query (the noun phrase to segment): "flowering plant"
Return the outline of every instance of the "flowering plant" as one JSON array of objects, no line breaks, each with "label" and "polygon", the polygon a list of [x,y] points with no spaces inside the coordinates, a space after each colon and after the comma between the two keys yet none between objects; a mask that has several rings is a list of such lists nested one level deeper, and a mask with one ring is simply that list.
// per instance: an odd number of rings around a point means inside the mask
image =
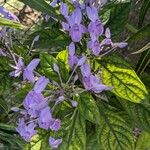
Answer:
[{"label": "flowering plant", "polygon": [[[134,150],[139,144],[131,129],[138,128],[141,132],[149,131],[149,108],[146,107],[149,103],[149,94],[144,84],[128,62],[122,57],[120,51],[126,50],[133,37],[132,36],[127,40],[116,42],[117,37],[113,32],[114,24],[110,23],[112,15],[116,10],[123,9],[130,6],[131,2],[113,4],[106,1],[88,0],[81,1],[77,0],[69,0],[64,1],[58,0],[53,0],[49,4],[43,0],[22,0],[22,2],[38,10],[43,12],[41,21],[38,23],[39,28],[31,30],[26,36],[28,40],[15,41],[15,34],[16,30],[9,28],[12,27],[27,30],[24,26],[20,24],[17,17],[0,5],[0,13],[2,17],[0,20],[5,26],[1,28],[0,35],[1,41],[0,58],[3,72],[9,80],[7,84],[7,90],[0,90],[2,96],[9,95],[6,91],[12,92],[9,98],[13,101],[7,111],[7,115],[11,116],[16,122],[12,123],[16,125],[14,137],[18,134],[26,143],[25,149],[39,149],[43,150],[50,149],[70,150],[74,149],[85,150],[97,150],[101,149],[108,150]],[[110,11],[110,19],[105,21],[103,17]],[[116,29],[118,36],[120,31]],[[19,147],[19,143],[14,143]],[[146,121],[142,118],[146,117]],[[125,23],[123,22],[120,27]]]}]

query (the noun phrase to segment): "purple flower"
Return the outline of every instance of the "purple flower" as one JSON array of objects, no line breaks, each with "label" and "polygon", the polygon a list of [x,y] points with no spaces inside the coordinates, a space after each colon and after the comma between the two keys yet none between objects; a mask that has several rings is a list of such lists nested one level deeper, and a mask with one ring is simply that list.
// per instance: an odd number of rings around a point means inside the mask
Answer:
[{"label": "purple flower", "polygon": [[11,72],[10,71],[9,75],[15,77],[16,77],[20,76],[23,71],[24,67],[25,67],[24,64],[24,63],[21,57],[19,57],[18,61],[16,65],[17,66],[12,65],[10,66],[16,70]]},{"label": "purple flower", "polygon": [[91,69],[89,64],[87,63],[86,63],[80,67],[82,76],[85,77],[89,77],[91,74]]},{"label": "purple flower", "polygon": [[51,121],[50,125],[50,129],[53,131],[58,131],[61,127],[61,123],[60,119],[53,119],[53,121]]},{"label": "purple flower", "polygon": [[125,42],[113,43],[111,39],[111,33],[109,28],[106,28],[105,32],[105,36],[106,38],[101,42],[101,46],[106,45],[110,45],[114,47],[124,48],[125,47],[129,44]]},{"label": "purple flower", "polygon": [[66,18],[68,18],[68,13],[69,9],[68,11],[68,5],[67,4],[62,2],[60,7],[60,11],[62,15]]},{"label": "purple flower", "polygon": [[57,4],[59,0],[53,0],[50,4],[50,6],[55,7],[56,7]]},{"label": "purple flower", "polygon": [[97,36],[97,37],[103,34],[104,29],[102,24],[100,20],[99,19],[97,10],[94,6],[88,7],[90,6],[86,7],[87,16],[88,16],[91,21],[89,25],[88,26],[88,32],[89,30],[90,34],[93,34]]},{"label": "purple flower", "polygon": [[96,92],[94,93],[99,93],[103,91],[104,90],[110,90],[110,87],[106,87],[108,86],[102,84],[98,78],[96,76],[92,75],[90,68],[91,67],[87,64],[85,64],[80,67],[83,78],[82,80],[85,88],[86,90],[90,90]]},{"label": "purple flower", "polygon": [[105,33],[105,37],[106,37],[101,43],[102,47],[104,45],[112,45],[113,43],[111,39],[111,33],[109,28],[106,28]]},{"label": "purple flower", "polygon": [[30,116],[31,114],[31,117],[37,117],[42,109],[46,107],[48,105],[46,100],[41,93],[37,93],[34,91],[30,91],[25,98],[23,102],[23,105],[24,107],[27,111]]},{"label": "purple flower", "polygon": [[37,93],[41,93],[46,87],[49,82],[49,80],[43,76],[41,76],[36,83],[33,90]]},{"label": "purple flower", "polygon": [[53,148],[58,148],[58,146],[62,143],[62,139],[55,139],[51,137],[49,137],[49,145]]},{"label": "purple flower", "polygon": [[91,34],[92,38],[91,39],[88,43],[88,48],[91,49],[92,49],[93,54],[96,56],[98,56],[101,50],[101,46],[99,42],[97,37]]},{"label": "purple flower", "polygon": [[4,17],[5,18],[16,21],[19,21],[18,17],[4,8],[3,6],[0,6],[0,15],[1,13]]},{"label": "purple flower", "polygon": [[69,54],[68,59],[70,68],[73,68],[74,65],[77,64],[78,60],[77,56],[75,56],[75,46],[73,42],[71,43],[70,44],[68,50],[69,50]]},{"label": "purple flower", "polygon": [[51,122],[53,122],[53,120],[50,109],[51,108],[47,107],[42,110],[41,111],[39,117],[38,124],[39,122],[39,127],[43,128],[44,129],[48,130],[48,129],[50,126]]},{"label": "purple flower", "polygon": [[32,136],[36,134],[37,134],[37,132],[34,128],[37,126],[35,125],[37,124],[31,123],[27,125],[25,123],[23,118],[21,118],[20,120],[19,118],[19,123],[17,128],[16,129],[17,132],[22,136],[25,141],[29,142]]},{"label": "purple flower", "polygon": [[34,77],[34,73],[33,72],[35,68],[36,68],[40,61],[40,59],[33,59],[24,70],[23,77],[24,80],[26,80],[26,79],[31,82],[34,83],[35,81]]},{"label": "purple flower", "polygon": [[86,28],[81,24],[82,18],[82,14],[80,8],[76,8],[68,18],[67,21],[68,19],[68,25],[64,23],[63,24],[63,28],[67,30],[68,32],[69,30],[69,33],[73,42],[79,42],[81,40],[82,36],[82,34],[86,32]]},{"label": "purple flower", "polygon": [[120,43],[115,43],[112,45],[119,47],[119,48],[123,48],[127,46],[129,44],[125,42],[118,42]]}]

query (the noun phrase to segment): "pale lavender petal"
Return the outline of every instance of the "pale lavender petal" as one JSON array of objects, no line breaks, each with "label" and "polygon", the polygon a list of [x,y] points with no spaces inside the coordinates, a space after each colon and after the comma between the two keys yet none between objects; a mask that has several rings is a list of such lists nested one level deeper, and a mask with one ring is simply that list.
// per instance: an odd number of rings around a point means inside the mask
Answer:
[{"label": "pale lavender petal", "polygon": [[67,23],[63,22],[61,23],[62,25],[63,30],[68,31],[69,31],[69,25]]},{"label": "pale lavender petal", "polygon": [[91,69],[89,64],[87,63],[84,64],[80,67],[81,71],[83,77],[89,77],[91,73]]},{"label": "pale lavender petal", "polygon": [[54,72],[55,70],[58,74],[59,72],[59,68],[57,64],[55,62],[53,65]]},{"label": "pale lavender petal", "polygon": [[81,58],[80,58],[77,64],[78,66],[82,66],[85,62],[86,61],[86,57],[84,56]]},{"label": "pale lavender petal", "polygon": [[36,83],[34,87],[34,91],[38,93],[42,92],[46,87],[49,82],[49,80],[43,76],[41,76]]},{"label": "pale lavender petal", "polygon": [[47,23],[50,18],[50,16],[48,15],[45,16],[45,20]]},{"label": "pale lavender petal", "polygon": [[50,6],[55,7],[57,6],[58,0],[53,0],[50,4]]},{"label": "pale lavender petal", "polygon": [[20,111],[20,108],[16,107],[12,107],[11,110],[12,111],[16,112]]},{"label": "pale lavender petal", "polygon": [[40,61],[40,59],[34,59],[28,64],[27,69],[31,71],[32,71],[36,68]]},{"label": "pale lavender petal", "polygon": [[81,29],[82,34],[83,33],[87,33],[88,31],[88,29],[84,26],[82,24],[80,25]]},{"label": "pale lavender petal", "polygon": [[106,28],[105,33],[106,38],[111,38],[111,33],[109,28]]},{"label": "pale lavender petal", "polygon": [[89,5],[86,9],[87,15],[92,22],[95,22],[98,18],[98,14],[97,9],[93,6],[89,7]]},{"label": "pale lavender petal", "polygon": [[60,10],[61,14],[65,17],[68,17],[68,5],[65,3],[61,3]]},{"label": "pale lavender petal", "polygon": [[49,137],[49,145],[53,148],[58,148],[58,146],[62,143],[62,139],[55,139],[51,137]]},{"label": "pale lavender petal", "polygon": [[24,68],[24,63],[22,58],[20,57],[19,57],[17,65],[17,67],[21,69],[22,68]]},{"label": "pale lavender petal", "polygon": [[68,48],[69,52],[69,55],[72,56],[75,54],[75,44],[72,42],[71,42]]},{"label": "pale lavender petal", "polygon": [[79,25],[81,23],[82,19],[82,14],[80,8],[76,8],[73,12],[71,16],[74,20],[74,23]]},{"label": "pale lavender petal", "polygon": [[101,43],[101,45],[111,45],[112,44],[112,40],[110,39],[106,39],[108,38],[104,39]]},{"label": "pale lavender petal", "polygon": [[78,102],[77,101],[73,101],[72,99],[71,103],[73,107],[77,107],[78,106]]},{"label": "pale lavender petal", "polygon": [[121,43],[117,43],[117,45],[119,48],[123,48],[127,46],[129,44],[125,42],[119,42]]},{"label": "pale lavender petal", "polygon": [[52,117],[51,112],[49,107],[47,107],[43,109],[40,114],[38,122],[39,123],[39,127],[43,128],[44,129],[48,130],[48,129],[50,125],[50,121],[51,123]]},{"label": "pale lavender petal", "polygon": [[35,81],[34,75],[33,72],[27,69],[25,69],[23,75],[23,80],[27,80],[26,79],[32,83],[36,82]]},{"label": "pale lavender petal", "polygon": [[80,29],[80,26],[76,25],[75,25],[70,29],[69,33],[71,37],[73,42],[79,42],[80,41],[82,37],[82,33]]},{"label": "pale lavender petal", "polygon": [[58,131],[61,127],[61,123],[60,119],[53,119],[55,120],[51,121],[50,125],[50,129],[53,131]]}]

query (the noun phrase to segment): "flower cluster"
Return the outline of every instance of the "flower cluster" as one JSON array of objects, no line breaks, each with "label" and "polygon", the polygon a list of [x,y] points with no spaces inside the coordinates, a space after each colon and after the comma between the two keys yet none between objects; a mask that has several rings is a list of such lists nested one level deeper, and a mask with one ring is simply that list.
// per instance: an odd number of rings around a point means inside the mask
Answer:
[{"label": "flower cluster", "polygon": [[[72,41],[68,47],[68,61],[70,68],[72,72],[66,83],[65,87],[63,87],[64,83],[62,85],[62,79],[59,66],[55,63],[53,67],[53,71],[57,73],[60,81],[60,83],[56,83],[55,81],[50,81],[45,77],[38,74],[35,70],[39,63],[41,59],[33,59],[26,67],[21,57],[18,58],[18,61],[14,60],[16,64],[10,66],[16,70],[10,72],[10,76],[18,77],[23,73],[23,80],[28,81],[34,85],[33,89],[28,93],[23,102],[24,109],[16,108],[12,110],[19,111],[22,116],[19,120],[18,128],[16,129],[26,142],[29,142],[33,135],[37,134],[37,128],[41,128],[46,130],[50,130],[56,132],[61,128],[61,120],[59,119],[53,118],[53,112],[56,105],[61,102],[68,99],[73,107],[77,107],[78,103],[67,96],[65,88],[74,78],[73,84],[78,80],[80,80],[84,87],[85,91],[90,91],[96,94],[101,92],[105,90],[111,90],[111,88],[103,84],[97,76],[93,74],[88,60],[85,52],[81,55],[77,55],[76,51],[78,47],[79,41],[81,45],[83,38],[85,34],[87,39],[86,48],[89,49],[91,54],[95,57],[101,57],[101,53],[106,51],[106,53],[113,49],[117,47],[122,48],[128,44],[124,42],[117,43],[113,43],[111,37],[111,33],[109,28],[104,28],[103,24],[100,19],[98,13],[98,9],[96,8],[94,0],[86,0],[81,5],[78,1],[70,0],[74,7],[74,9],[70,14],[68,4],[64,3],[57,0],[52,0],[51,7],[60,6],[60,12],[64,17],[66,21],[61,23],[64,31],[69,33]],[[44,97],[44,91],[48,84],[60,87],[55,91],[51,91],[51,95],[47,97]],[[49,139],[49,143],[52,148],[57,148],[62,141],[62,139],[56,139],[50,136]],[[51,101],[55,102],[54,107],[50,108],[49,104]],[[36,37],[33,43],[38,40],[39,37]],[[46,21],[48,20],[50,16],[46,16]]]},{"label": "flower cluster", "polygon": [[[76,47],[77,43],[81,41],[83,34],[85,34],[89,37],[89,41],[87,43],[87,48],[89,48],[94,56],[102,56],[100,55],[102,51],[105,51],[112,47],[112,49],[116,48],[117,47],[122,48],[126,46],[127,44],[126,42],[114,43],[112,42],[111,37],[110,29],[108,28],[104,29],[104,27],[100,19],[98,13],[98,9],[93,5],[95,5],[94,1],[90,0],[91,1],[85,1],[87,2],[81,4],[77,1],[71,1],[75,8],[70,14],[69,12],[69,8],[67,4],[62,2],[60,4],[60,11],[66,20],[66,22],[62,22],[62,24],[63,30],[69,32],[70,38],[71,36],[72,41],[68,47],[69,61],[70,68],[75,69],[78,63],[78,61],[84,56],[77,56],[76,53]],[[88,64],[88,60],[85,60],[80,67],[82,78],[81,80],[86,90],[89,90],[94,92],[95,93],[99,93],[103,91],[104,90],[110,90],[111,88],[104,85],[101,82],[96,76],[91,73],[90,65]],[[86,21],[86,24],[83,18],[85,18],[88,17],[90,22],[89,21],[88,26]],[[104,38],[103,39],[100,43],[100,37]]]},{"label": "flower cluster", "polygon": [[[52,110],[49,106],[49,102],[51,97],[45,97],[42,93],[45,89],[47,85],[49,82],[49,80],[43,76],[40,76],[36,82],[35,81],[36,78],[34,74],[34,69],[36,68],[40,61],[39,59],[34,59],[25,67],[24,63],[22,59],[23,58],[19,58],[17,63],[16,66],[11,65],[15,70],[10,73],[10,77],[11,76],[17,77],[23,74],[23,79],[35,84],[32,90],[28,93],[23,102],[23,106],[25,109],[16,108],[12,108],[13,111],[19,111],[22,116],[23,117],[19,119],[18,127],[16,129],[18,133],[22,136],[25,141],[29,142],[33,135],[37,134],[37,132],[35,128],[39,127],[46,130],[51,130],[57,132],[61,127],[61,123],[60,119],[56,119],[52,117]],[[62,139],[55,139],[52,137],[50,137],[49,140],[50,145],[54,148],[57,148],[60,143],[61,143]]]}]

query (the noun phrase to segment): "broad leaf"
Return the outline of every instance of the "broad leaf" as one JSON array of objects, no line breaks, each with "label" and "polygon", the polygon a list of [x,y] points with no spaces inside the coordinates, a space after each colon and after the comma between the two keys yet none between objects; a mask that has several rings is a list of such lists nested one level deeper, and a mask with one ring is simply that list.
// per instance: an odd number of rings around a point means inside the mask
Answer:
[{"label": "broad leaf", "polygon": [[98,123],[99,125],[100,120],[100,116],[98,108],[96,102],[93,98],[89,93],[84,93],[86,92],[79,94],[79,96],[76,96],[75,99],[77,99],[78,103],[78,107],[79,111],[84,118],[94,123]]},{"label": "broad leaf", "polygon": [[57,73],[54,71],[53,67],[54,63],[58,64],[60,73],[62,78],[65,83],[68,79],[69,74],[67,69],[64,63],[60,61],[57,61],[57,59],[51,55],[50,55],[46,53],[42,53],[40,56],[41,60],[41,63],[42,69],[47,77],[49,77],[49,78],[54,80],[58,82],[59,81],[59,77]]},{"label": "broad leaf", "polygon": [[69,70],[68,57],[68,51],[66,50],[62,50],[64,51],[59,52],[57,56],[56,57],[57,60],[62,62],[63,64],[64,62],[65,68],[67,68]]},{"label": "broad leaf", "polygon": [[97,134],[92,133],[90,134],[89,134],[87,138],[87,143],[86,141],[87,145],[86,146],[86,150],[101,150],[101,146],[98,142],[96,135]]},{"label": "broad leaf", "polygon": [[63,128],[63,133],[62,131],[63,137],[63,142],[61,146],[60,145],[60,150],[86,150],[86,130],[85,121],[83,117],[81,116],[77,110],[75,110],[74,113],[71,118],[68,117],[63,119],[67,120],[63,123],[65,123],[62,128]]},{"label": "broad leaf", "polygon": [[104,58],[98,62],[102,65],[101,66],[103,77],[103,83],[109,86],[113,87],[113,88],[112,92],[116,95],[124,99],[131,101],[135,103],[138,103],[145,99],[147,95],[147,91],[144,85],[138,77],[134,71],[126,61],[123,61],[123,59],[115,55]]},{"label": "broad leaf", "polygon": [[143,131],[141,135],[140,136],[137,141],[136,148],[138,150],[150,150],[150,133]]},{"label": "broad leaf", "polygon": [[98,138],[103,150],[133,150],[134,148],[134,140],[133,136],[131,132],[131,130],[128,126],[128,125],[125,120],[124,120],[116,113],[112,111],[112,110],[105,106],[100,106],[99,110],[101,114],[102,119],[99,126],[97,128],[97,134]]},{"label": "broad leaf", "polygon": [[121,100],[119,101],[123,104],[122,105],[128,114],[131,120],[132,118],[134,125],[149,132],[150,132],[150,119],[149,121],[150,116],[150,112],[149,107],[150,103],[146,101],[144,102],[142,103],[144,104],[136,104],[126,101]]},{"label": "broad leaf", "polygon": [[22,24],[15,21],[10,20],[5,18],[0,17],[0,26],[5,26],[18,29],[25,29],[25,25],[24,27]]}]

